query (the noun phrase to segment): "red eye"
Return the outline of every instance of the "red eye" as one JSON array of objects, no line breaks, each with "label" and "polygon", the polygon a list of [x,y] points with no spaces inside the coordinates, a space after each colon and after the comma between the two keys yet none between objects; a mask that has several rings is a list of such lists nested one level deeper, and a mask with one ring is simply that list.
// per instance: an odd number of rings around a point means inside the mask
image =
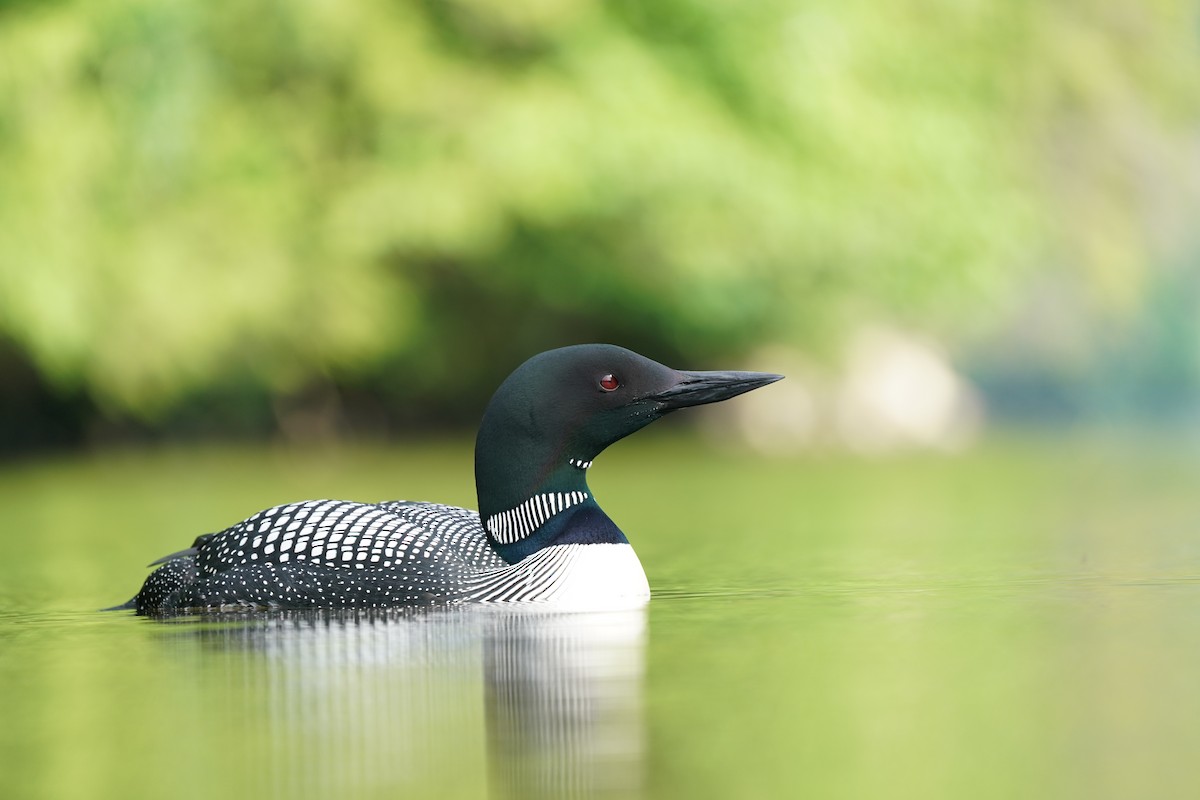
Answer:
[{"label": "red eye", "polygon": [[612,374],[605,374],[599,381],[599,385],[604,391],[609,392],[616,390],[620,386],[620,382],[616,376]]}]

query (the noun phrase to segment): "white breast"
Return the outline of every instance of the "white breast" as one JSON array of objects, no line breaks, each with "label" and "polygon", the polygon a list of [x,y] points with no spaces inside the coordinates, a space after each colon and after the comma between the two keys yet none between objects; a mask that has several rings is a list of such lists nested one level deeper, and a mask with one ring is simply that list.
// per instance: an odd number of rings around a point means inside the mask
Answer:
[{"label": "white breast", "polygon": [[640,607],[648,601],[650,593],[645,573],[632,547],[627,544],[597,544],[558,545],[545,548],[512,565],[482,572],[471,581],[471,587],[464,593],[466,601],[544,604],[557,610],[614,610]]}]

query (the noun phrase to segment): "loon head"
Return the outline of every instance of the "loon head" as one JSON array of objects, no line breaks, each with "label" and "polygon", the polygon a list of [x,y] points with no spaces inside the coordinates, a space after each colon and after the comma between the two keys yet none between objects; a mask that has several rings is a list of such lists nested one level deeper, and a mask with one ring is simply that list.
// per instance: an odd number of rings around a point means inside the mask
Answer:
[{"label": "loon head", "polygon": [[675,370],[626,349],[612,345],[586,344],[551,350],[532,357],[515,370],[496,391],[486,408],[476,442],[475,467],[480,516],[491,542],[503,559],[512,563],[541,548],[564,540],[577,526],[589,526],[596,541],[625,541],[623,535],[598,508],[586,485],[586,470],[604,448],[676,409],[724,400],[781,379],[780,375],[752,372],[691,372]]}]

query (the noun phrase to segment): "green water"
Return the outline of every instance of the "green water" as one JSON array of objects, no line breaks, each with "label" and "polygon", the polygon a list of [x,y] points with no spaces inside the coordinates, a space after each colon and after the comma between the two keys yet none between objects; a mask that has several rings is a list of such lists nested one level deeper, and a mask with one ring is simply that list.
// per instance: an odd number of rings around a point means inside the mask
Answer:
[{"label": "green water", "polygon": [[1183,440],[1085,437],[997,441],[957,457],[759,459],[720,452],[686,440],[645,435],[601,456],[589,480],[600,501],[633,539],[656,595],[644,614],[567,615],[464,611],[378,615],[272,615],[163,623],[93,609],[128,599],[146,573],[143,564],[270,504],[322,496],[369,500],[401,497],[473,505],[469,441],[396,450],[175,449],[9,464],[0,470],[0,791],[4,798],[414,797],[889,798],[1136,798],[1200,796],[1200,491],[1200,446]]}]

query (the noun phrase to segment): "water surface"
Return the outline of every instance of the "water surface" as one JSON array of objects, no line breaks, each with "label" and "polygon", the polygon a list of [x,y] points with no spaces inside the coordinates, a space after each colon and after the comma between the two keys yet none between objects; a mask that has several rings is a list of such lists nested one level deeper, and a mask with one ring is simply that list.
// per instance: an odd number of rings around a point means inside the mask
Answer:
[{"label": "water surface", "polygon": [[93,609],[127,599],[147,572],[141,565],[270,504],[312,497],[429,499],[473,506],[469,441],[392,450],[178,449],[10,464],[0,475],[0,792],[5,798],[270,797],[997,797],[1189,797],[1200,793],[1200,680],[1200,503],[1194,490],[1200,450],[1181,440],[1084,437],[992,442],[968,454],[864,461],[841,457],[761,460],[666,437],[616,446],[592,469],[591,488],[637,546],[656,595],[644,613],[572,615],[470,610],[252,615],[154,621]]}]

